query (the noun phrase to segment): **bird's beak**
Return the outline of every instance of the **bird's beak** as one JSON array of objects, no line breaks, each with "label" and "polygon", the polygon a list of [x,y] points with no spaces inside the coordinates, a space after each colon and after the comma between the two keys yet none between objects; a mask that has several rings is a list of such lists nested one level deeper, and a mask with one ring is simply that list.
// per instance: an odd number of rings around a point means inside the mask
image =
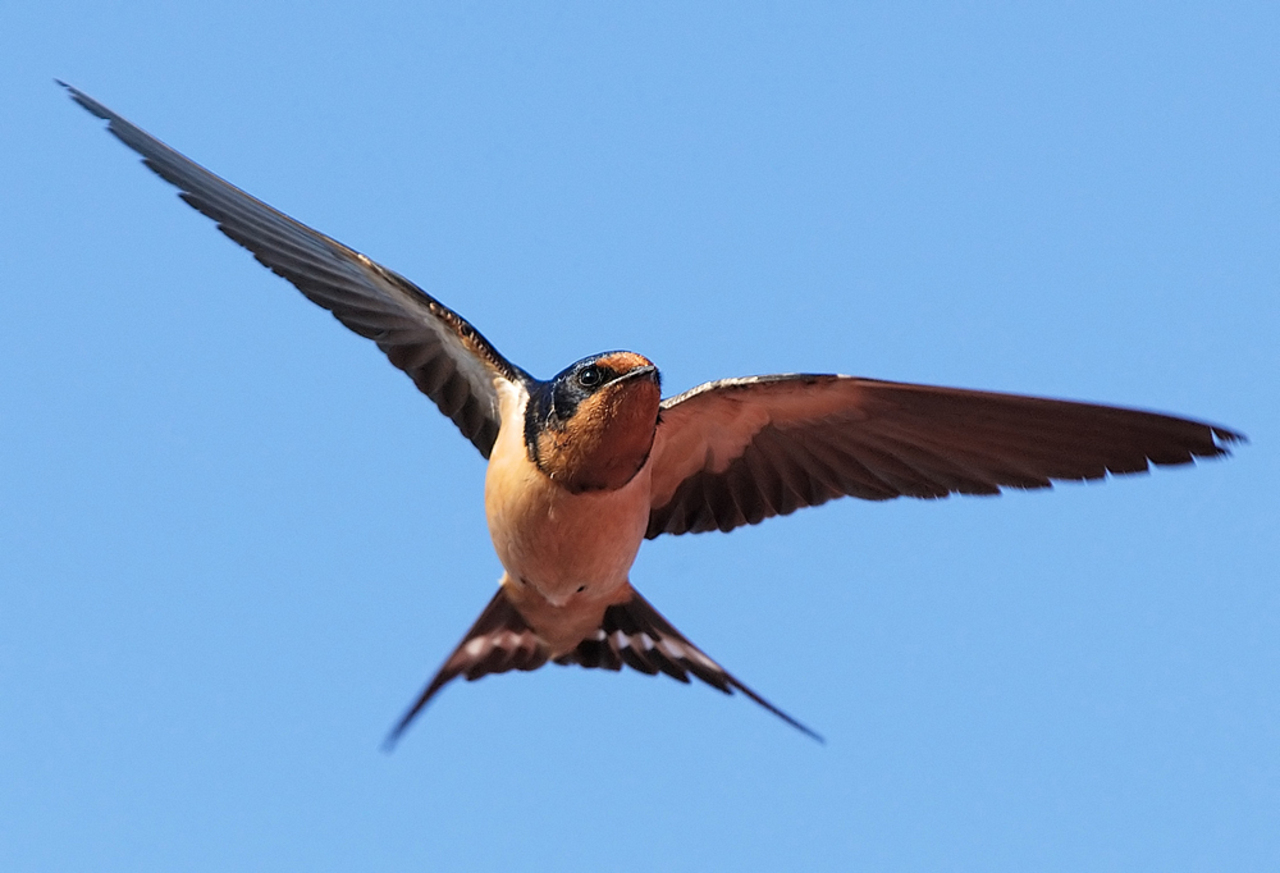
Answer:
[{"label": "bird's beak", "polygon": [[651,364],[635,368],[617,377],[608,384],[613,385],[643,377],[648,378],[652,381],[657,381],[657,367]]}]

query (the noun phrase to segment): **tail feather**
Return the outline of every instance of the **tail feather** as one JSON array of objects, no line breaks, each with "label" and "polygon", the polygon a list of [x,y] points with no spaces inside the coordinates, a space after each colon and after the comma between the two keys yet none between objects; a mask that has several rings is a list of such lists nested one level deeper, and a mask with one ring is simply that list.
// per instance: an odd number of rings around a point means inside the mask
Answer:
[{"label": "tail feather", "polygon": [[527,671],[536,670],[547,662],[549,654],[544,644],[508,599],[503,588],[499,589],[485,609],[415,702],[405,713],[384,741],[384,748],[390,750],[412,721],[444,686],[460,675],[471,682],[489,674],[518,670]]},{"label": "tail feather", "polygon": [[736,690],[813,739],[824,742],[820,735],[749,688],[703,652],[670,624],[652,605],[633,589],[629,600],[606,608],[600,629],[570,652],[555,659],[557,664],[619,670],[623,664],[650,675],[661,672],[684,683],[689,683],[688,673],[728,695]]},{"label": "tail feather", "polygon": [[[662,673],[688,685],[691,675],[728,695],[736,690],[813,739],[824,742],[822,737],[739,681],[674,628],[652,605],[632,589],[628,600],[605,608],[600,627],[572,650],[553,659],[556,664],[619,671],[624,665],[651,676]],[[550,659],[548,647],[500,588],[472,627],[389,735],[383,746],[389,751],[414,719],[446,684],[461,676],[470,682],[492,673],[536,670]]]}]

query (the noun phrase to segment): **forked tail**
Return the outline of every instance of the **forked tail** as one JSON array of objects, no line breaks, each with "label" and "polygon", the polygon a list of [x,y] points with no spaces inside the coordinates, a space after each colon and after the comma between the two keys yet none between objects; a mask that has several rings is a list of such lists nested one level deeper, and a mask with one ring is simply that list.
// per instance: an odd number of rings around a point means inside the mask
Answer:
[{"label": "forked tail", "polygon": [[[629,600],[606,608],[600,627],[569,652],[554,659],[555,663],[618,671],[625,665],[648,675],[663,673],[683,683],[689,683],[690,674],[728,695],[735,689],[813,739],[824,742],[821,736],[747,687],[682,635],[633,588]],[[388,735],[383,747],[390,750],[417,715],[444,686],[461,675],[470,682],[487,675],[515,670],[533,671],[547,662],[551,656],[543,641],[506,596],[504,587],[500,589],[419,697]]]}]

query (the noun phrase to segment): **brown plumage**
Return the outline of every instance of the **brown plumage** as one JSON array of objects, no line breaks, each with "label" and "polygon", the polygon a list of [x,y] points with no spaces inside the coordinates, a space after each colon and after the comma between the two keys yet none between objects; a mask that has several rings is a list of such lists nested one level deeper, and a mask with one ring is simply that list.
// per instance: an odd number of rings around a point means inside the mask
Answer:
[{"label": "brown plumage", "polygon": [[1222,455],[1243,436],[1223,427],[1156,413],[1074,402],[829,375],[776,375],[714,381],[662,402],[657,368],[640,354],[614,351],[584,359],[544,382],[508,361],[468,322],[403,277],[246,194],[173,150],[74,88],[66,86],[73,100],[98,117],[156,173],[179,188],[184,201],[216,221],[220,230],[358,334],[370,338],[489,460],[485,484],[486,518],[504,572],[498,593],[391,734],[392,741],[449,681],[557,663],[616,670],[623,665],[687,682],[690,674],[723,691],[737,690],[809,735],[818,736],[742,684],[685,638],[631,587],[628,574],[644,537],[730,529],[847,495],[877,501],[902,496],[928,498],[1049,487],[1052,481],[1096,479]]},{"label": "brown plumage", "polygon": [[554,656],[510,598],[510,589],[504,586],[496,593],[478,619],[387,738],[387,745],[391,747],[416,716],[447,683],[460,676],[469,681],[514,670],[532,671],[551,660],[560,665],[579,665],[585,668],[619,671],[624,665],[647,675],[664,674],[688,685],[692,676],[728,695],[737,690],[809,736],[822,742],[822,737],[748,688],[675,629],[650,603],[628,586],[616,603],[603,607],[593,628],[571,649]]},{"label": "brown plumage", "polygon": [[1225,446],[1243,437],[1225,428],[1151,412],[1042,398],[827,375],[782,375],[711,382],[664,402],[654,461],[653,504],[646,536],[731,529],[845,495],[879,501],[897,497],[938,498],[953,494],[997,494],[1001,488],[1034,489],[1050,487],[1052,480],[1087,480],[1148,470],[1149,464],[1174,465],[1226,454]]}]

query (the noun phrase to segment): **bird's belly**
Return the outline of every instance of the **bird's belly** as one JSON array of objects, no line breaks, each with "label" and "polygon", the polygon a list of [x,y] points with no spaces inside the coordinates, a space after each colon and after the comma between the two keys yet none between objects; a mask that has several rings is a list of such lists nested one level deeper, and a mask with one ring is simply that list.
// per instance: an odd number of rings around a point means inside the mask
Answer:
[{"label": "bird's belly", "polygon": [[553,482],[529,461],[523,445],[507,447],[500,433],[486,477],[486,514],[495,549],[513,584],[532,587],[553,606],[565,606],[572,598],[598,601],[608,597],[624,586],[648,524],[650,490],[647,466],[621,489],[573,494]]}]

